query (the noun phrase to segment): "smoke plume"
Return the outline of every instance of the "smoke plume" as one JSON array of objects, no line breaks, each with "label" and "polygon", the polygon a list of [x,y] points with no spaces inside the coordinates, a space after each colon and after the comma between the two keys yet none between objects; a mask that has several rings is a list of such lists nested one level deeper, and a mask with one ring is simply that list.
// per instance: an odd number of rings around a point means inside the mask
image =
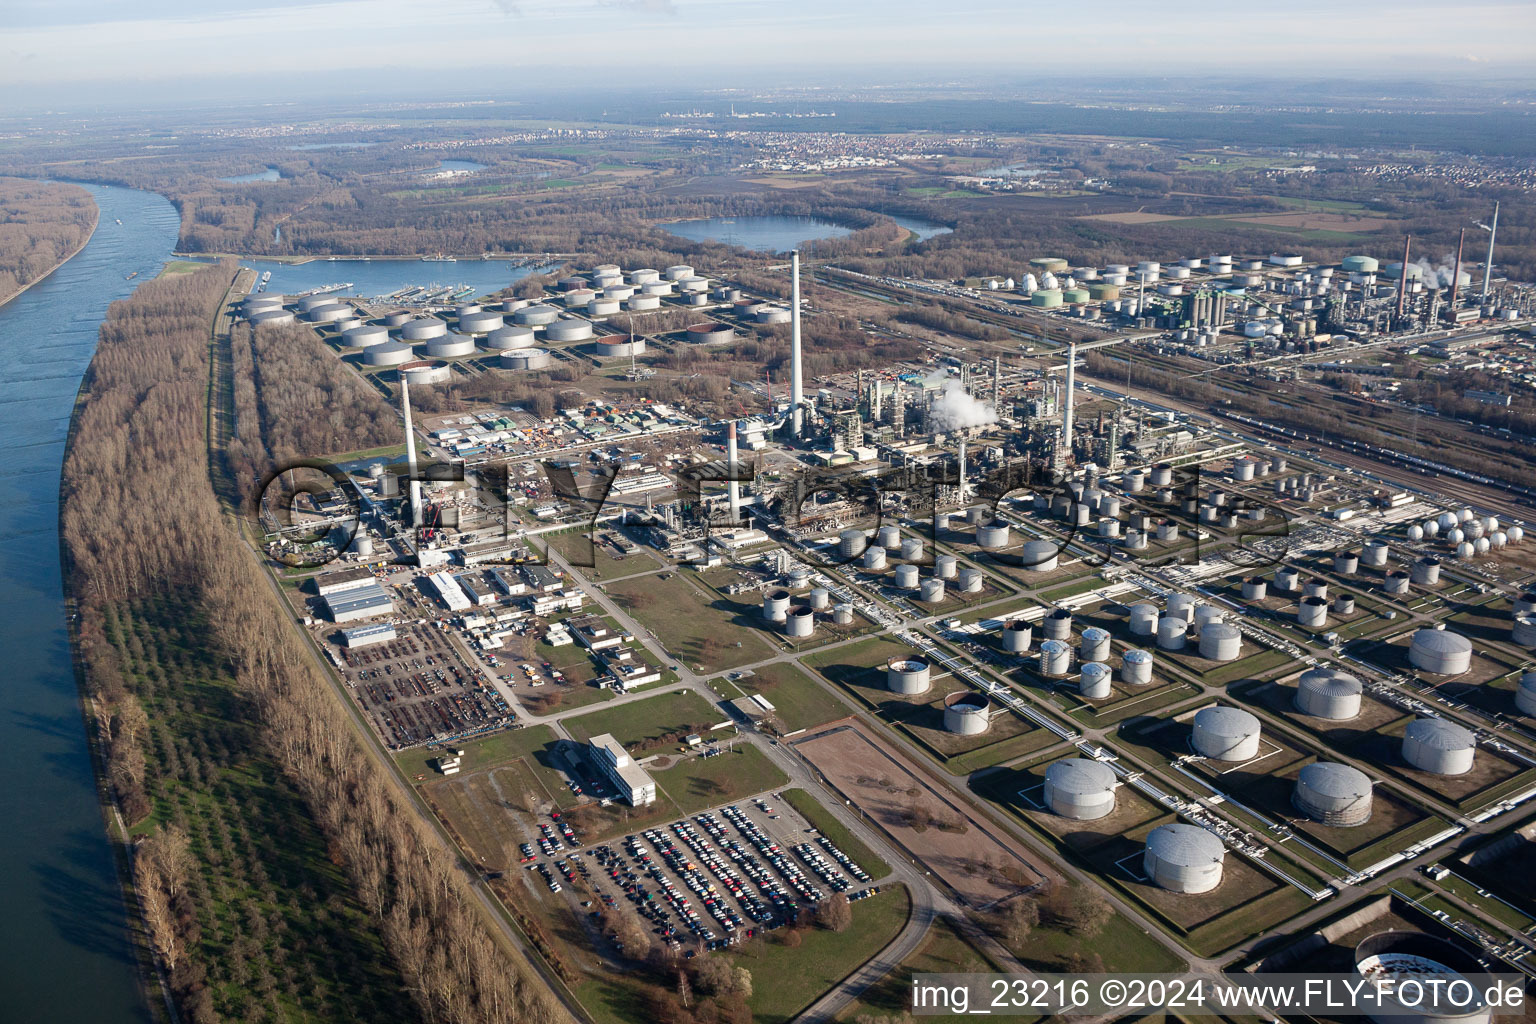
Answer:
[{"label": "smoke plume", "polygon": [[[1427,288],[1451,288],[1455,267],[1454,255],[1448,253],[1437,266],[1428,261],[1410,262],[1409,267],[1421,271],[1423,285]],[[1468,287],[1471,282],[1471,274],[1464,268],[1459,275],[1459,287]]]},{"label": "smoke plume", "polygon": [[951,379],[945,382],[941,392],[933,401],[929,409],[929,425],[932,432],[939,433],[994,423],[997,418],[996,409],[989,403],[976,399],[961,388],[959,382]]}]

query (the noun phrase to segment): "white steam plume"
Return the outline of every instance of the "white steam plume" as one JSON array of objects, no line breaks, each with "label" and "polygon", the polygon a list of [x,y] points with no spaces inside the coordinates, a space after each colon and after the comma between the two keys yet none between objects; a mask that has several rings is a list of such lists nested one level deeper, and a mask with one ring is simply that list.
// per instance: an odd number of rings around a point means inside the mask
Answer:
[{"label": "white steam plume", "polygon": [[975,398],[962,389],[958,381],[948,379],[944,384],[941,392],[933,401],[929,409],[929,425],[932,432],[939,433],[994,423],[997,419],[996,409],[989,403]]},{"label": "white steam plume", "polygon": [[[1451,288],[1455,267],[1454,255],[1448,253],[1437,266],[1428,261],[1410,262],[1409,266],[1421,272],[1423,285],[1427,288]],[[1471,282],[1471,274],[1464,268],[1459,275],[1459,287],[1468,287]]]}]

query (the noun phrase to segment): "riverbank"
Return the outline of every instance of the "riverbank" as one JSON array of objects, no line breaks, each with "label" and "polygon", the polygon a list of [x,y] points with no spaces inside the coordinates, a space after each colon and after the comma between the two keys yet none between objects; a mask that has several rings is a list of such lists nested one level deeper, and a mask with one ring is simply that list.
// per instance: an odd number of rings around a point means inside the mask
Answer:
[{"label": "riverbank", "polygon": [[[35,286],[44,282],[83,250],[91,241],[100,225],[100,209],[87,191],[80,189],[91,203],[94,214],[90,228],[78,245],[56,262],[40,276],[13,290],[7,295],[0,297],[0,308],[2,308]],[[79,188],[79,186],[71,185],[70,187]]]},{"label": "riverbank", "polygon": [[355,254],[328,256],[290,256],[225,252],[210,253],[177,251],[172,253],[175,258],[194,261],[213,262],[225,258],[287,264],[297,266],[320,262],[344,262],[367,261],[394,262],[421,262],[431,264],[450,264],[459,262],[528,261],[556,262],[576,258],[576,254],[546,253],[502,253],[458,256],[441,260],[430,258],[433,254]]}]

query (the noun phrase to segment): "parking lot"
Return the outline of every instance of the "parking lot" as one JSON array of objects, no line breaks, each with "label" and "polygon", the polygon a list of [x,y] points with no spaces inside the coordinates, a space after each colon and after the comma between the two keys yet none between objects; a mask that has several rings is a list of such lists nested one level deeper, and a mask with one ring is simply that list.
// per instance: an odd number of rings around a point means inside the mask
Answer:
[{"label": "parking lot", "polygon": [[345,683],[388,747],[396,750],[435,740],[447,740],[507,726],[516,716],[482,671],[468,667],[440,630],[427,624],[397,625],[397,639],[354,650],[338,649]]},{"label": "parking lot", "polygon": [[877,892],[867,873],[774,796],[764,796],[630,834],[619,840],[585,849],[556,816],[540,825],[542,858],[530,842],[522,846],[525,871],[538,872],[550,893],[566,892],[594,922],[607,907],[612,913],[633,910],[659,941],[690,955],[727,946],[794,922],[802,911],[838,892],[855,901]]}]

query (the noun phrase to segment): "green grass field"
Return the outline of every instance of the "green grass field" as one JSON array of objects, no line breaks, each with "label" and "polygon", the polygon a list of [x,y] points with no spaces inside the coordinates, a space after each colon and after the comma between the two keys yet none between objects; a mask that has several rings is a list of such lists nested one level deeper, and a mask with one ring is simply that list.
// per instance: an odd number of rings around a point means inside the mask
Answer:
[{"label": "green grass field", "polygon": [[733,604],[701,591],[680,572],[674,572],[664,579],[656,575],[610,584],[607,592],[659,638],[669,651],[703,672],[713,672],[771,657],[777,651],[764,640],[753,623],[760,618],[760,606],[742,600]]},{"label": "green grass field", "polygon": [[905,887],[896,887],[853,906],[852,924],[841,933],[814,928],[804,931],[802,944],[793,949],[771,942],[758,951],[749,946],[732,957],[734,964],[749,969],[753,980],[753,995],[749,1001],[755,1024],[781,1024],[792,1019],[810,1003],[881,950],[899,934],[910,914],[910,900]]},{"label": "green grass field", "polygon": [[684,729],[715,724],[724,719],[726,715],[691,691],[679,690],[574,717],[563,722],[572,739],[584,741],[595,735],[610,733],[622,744],[638,753],[658,744],[659,737]]},{"label": "green grass field", "polygon": [[776,714],[787,732],[802,730],[846,716],[852,710],[826,690],[796,665],[788,663],[779,663],[755,670],[752,675],[737,681],[734,685],[745,694],[760,692],[776,709]]},{"label": "green grass field", "polygon": [[[875,1018],[904,1019],[911,1006],[911,980],[914,975],[932,973],[995,973],[1000,971],[1000,966],[967,941],[946,918],[940,917],[931,926],[921,945],[899,967],[866,991],[839,1015],[839,1021],[856,1021],[865,1017]],[[955,1024],[972,1018],[962,1013],[923,1016],[924,1023]],[[1029,1024],[1040,1019],[1029,1015],[1010,1016],[1010,1022]]]},{"label": "green grass field", "polygon": [[808,792],[802,789],[796,788],[784,791],[783,798],[814,827],[824,835],[844,853],[855,861],[874,879],[884,878],[891,870],[889,865],[852,834]]},{"label": "green grass field", "polygon": [[681,814],[692,814],[714,805],[733,802],[783,785],[789,780],[782,771],[754,746],[743,743],[732,747],[724,754],[709,758],[691,756],[680,759],[667,768],[652,770],[652,777],[671,799]]},{"label": "green grass field", "polygon": [[[556,739],[553,729],[545,724],[505,731],[482,738],[457,744],[465,753],[462,771],[468,773],[479,771],[538,753]],[[411,779],[420,773],[435,778],[436,770],[432,763],[441,755],[442,751],[418,748],[395,754],[396,763]]]}]

